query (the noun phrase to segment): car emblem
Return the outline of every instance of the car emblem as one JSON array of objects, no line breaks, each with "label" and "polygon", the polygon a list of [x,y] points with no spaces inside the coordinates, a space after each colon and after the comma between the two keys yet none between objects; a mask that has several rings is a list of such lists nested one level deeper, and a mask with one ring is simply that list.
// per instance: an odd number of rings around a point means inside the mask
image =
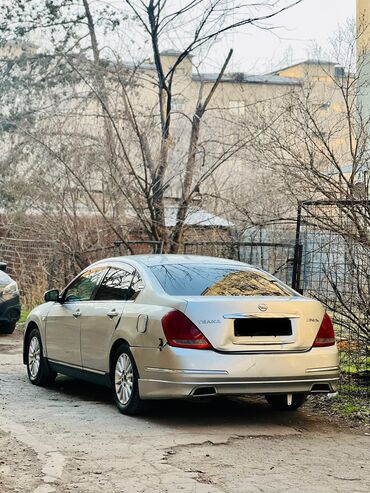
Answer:
[{"label": "car emblem", "polygon": [[267,311],[267,307],[268,309],[267,305],[263,304],[259,304],[258,307],[259,310],[263,312]]}]

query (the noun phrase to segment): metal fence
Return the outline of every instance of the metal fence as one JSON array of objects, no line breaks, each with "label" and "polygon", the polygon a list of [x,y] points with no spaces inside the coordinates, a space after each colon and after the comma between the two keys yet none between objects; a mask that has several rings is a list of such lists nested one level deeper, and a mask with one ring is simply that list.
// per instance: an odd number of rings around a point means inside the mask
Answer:
[{"label": "metal fence", "polygon": [[294,268],[294,255],[295,247],[294,242],[287,243],[265,242],[185,242],[180,252],[186,254],[205,255],[233,259],[254,265],[271,273],[287,284],[291,285]]},{"label": "metal fence", "polygon": [[55,254],[55,243],[40,240],[22,239],[8,237],[0,238],[0,260],[7,262],[7,270],[17,281],[21,288],[21,292],[27,306],[33,305],[39,301],[39,294],[46,290],[52,279],[57,266],[57,260]]},{"label": "metal fence", "polygon": [[323,303],[333,318],[340,351],[340,360],[342,372],[342,391],[355,392],[370,396],[370,201],[309,201],[301,204],[298,211],[297,228],[297,244],[299,252],[296,268],[296,282],[304,294],[315,297]]},{"label": "metal fence", "polygon": [[[187,254],[218,257],[238,260],[254,265],[270,272],[275,275],[286,283],[291,285],[293,280],[295,246],[293,241],[285,243],[263,242],[241,242],[219,241],[208,241],[204,242],[186,242],[180,247],[179,254]],[[161,252],[161,242],[151,241],[135,241],[124,243],[118,240],[114,245],[116,255],[159,253]]]}]

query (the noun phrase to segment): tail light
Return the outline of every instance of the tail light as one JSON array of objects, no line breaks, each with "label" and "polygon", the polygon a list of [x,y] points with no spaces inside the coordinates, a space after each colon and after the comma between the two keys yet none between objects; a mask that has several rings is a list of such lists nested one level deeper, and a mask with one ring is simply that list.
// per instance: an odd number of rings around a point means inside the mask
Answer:
[{"label": "tail light", "polygon": [[162,318],[162,326],[169,345],[176,347],[199,349],[212,349],[212,346],[202,333],[189,318],[181,312],[176,310],[170,312]]},{"label": "tail light", "polygon": [[331,346],[335,344],[335,337],[333,325],[329,315],[325,313],[319,330],[317,334],[314,342],[312,347],[322,347]]}]

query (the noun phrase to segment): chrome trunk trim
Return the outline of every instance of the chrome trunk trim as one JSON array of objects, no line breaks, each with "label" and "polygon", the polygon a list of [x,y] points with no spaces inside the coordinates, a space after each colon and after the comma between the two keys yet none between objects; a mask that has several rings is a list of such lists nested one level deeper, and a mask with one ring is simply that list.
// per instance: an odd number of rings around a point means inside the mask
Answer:
[{"label": "chrome trunk trim", "polygon": [[339,371],[339,367],[337,366],[333,366],[329,367],[315,368],[310,368],[306,369],[306,373],[324,372],[329,371]]}]

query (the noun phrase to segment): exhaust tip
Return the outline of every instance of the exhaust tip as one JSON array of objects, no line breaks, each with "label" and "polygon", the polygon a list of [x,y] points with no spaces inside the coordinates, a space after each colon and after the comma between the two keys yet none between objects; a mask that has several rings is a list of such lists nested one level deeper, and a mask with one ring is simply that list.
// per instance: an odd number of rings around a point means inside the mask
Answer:
[{"label": "exhaust tip", "polygon": [[331,393],[332,391],[331,386],[330,388],[329,384],[314,384],[311,389],[311,392],[314,393]]},{"label": "exhaust tip", "polygon": [[194,396],[211,396],[217,394],[215,387],[199,387],[195,389],[192,394]]}]

